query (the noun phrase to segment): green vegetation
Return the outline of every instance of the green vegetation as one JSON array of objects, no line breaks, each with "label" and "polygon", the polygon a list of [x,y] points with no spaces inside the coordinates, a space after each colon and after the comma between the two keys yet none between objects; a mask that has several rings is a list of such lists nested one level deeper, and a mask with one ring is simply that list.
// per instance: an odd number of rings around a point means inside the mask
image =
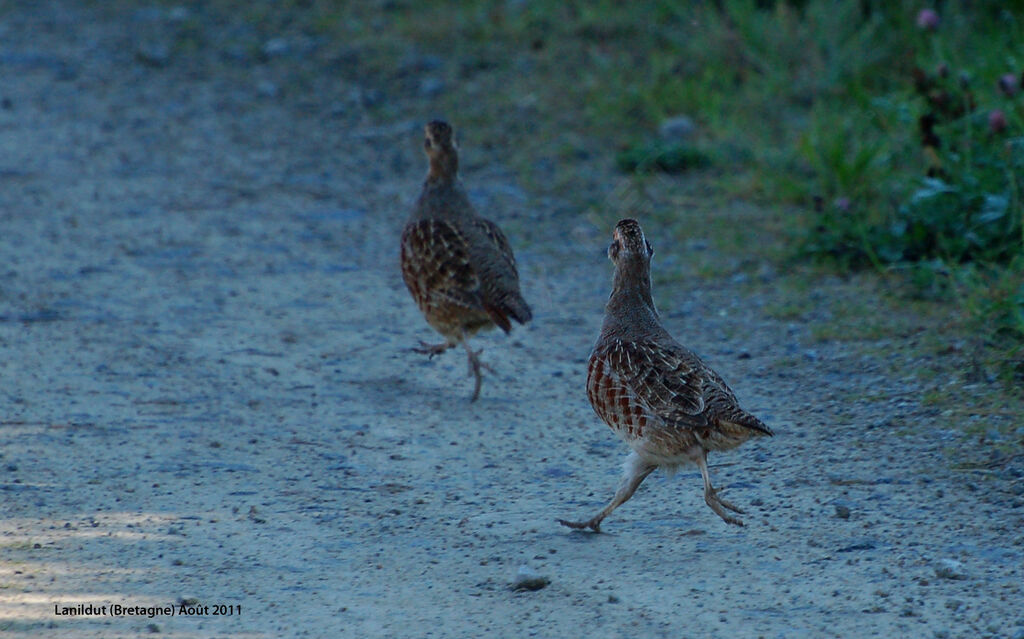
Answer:
[{"label": "green vegetation", "polygon": [[666,173],[682,173],[691,169],[704,168],[710,164],[710,159],[707,154],[695,148],[683,145],[657,142],[653,143],[636,144],[620,152],[616,159],[619,169],[625,172],[634,173],[647,173],[656,171]]},{"label": "green vegetation", "polygon": [[[370,54],[338,54],[338,60],[354,60],[362,74],[379,74],[414,84],[422,70],[408,60],[422,54],[436,56],[447,87],[424,101],[423,113],[448,114],[473,136],[472,144],[507,149],[508,163],[534,193],[574,191],[595,218],[613,217],[628,209],[661,216],[667,228],[692,229],[692,219],[681,218],[678,192],[660,181],[663,173],[699,174],[701,203],[751,200],[761,205],[760,219],[745,219],[735,244],[770,259],[794,259],[828,265],[834,270],[874,269],[900,294],[941,302],[972,323],[986,349],[1014,381],[1024,379],[1024,90],[1024,2],[943,1],[932,10],[917,1],[710,0],[706,2],[593,0],[469,1],[456,4],[435,1],[387,0],[354,3],[337,0],[292,0],[278,3],[227,3],[273,37],[283,29],[302,29],[342,48],[353,45]],[[659,124],[682,114],[696,122],[696,135],[685,144],[658,140]],[[383,99],[374,107],[382,118],[409,117],[408,106]],[[609,175],[598,168],[601,161],[637,188],[608,187]],[[724,232],[737,232],[702,213],[699,219]],[[644,201],[614,202],[619,193],[641,194]]]}]

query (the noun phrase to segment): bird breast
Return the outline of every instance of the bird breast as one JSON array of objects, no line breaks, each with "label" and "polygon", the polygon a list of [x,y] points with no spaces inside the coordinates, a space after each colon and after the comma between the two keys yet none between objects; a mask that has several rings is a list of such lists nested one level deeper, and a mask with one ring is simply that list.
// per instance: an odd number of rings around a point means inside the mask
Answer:
[{"label": "bird breast", "polygon": [[652,417],[631,390],[622,380],[604,355],[595,352],[590,359],[588,367],[587,389],[588,397],[595,411],[617,434],[628,442],[641,438],[652,423]]}]

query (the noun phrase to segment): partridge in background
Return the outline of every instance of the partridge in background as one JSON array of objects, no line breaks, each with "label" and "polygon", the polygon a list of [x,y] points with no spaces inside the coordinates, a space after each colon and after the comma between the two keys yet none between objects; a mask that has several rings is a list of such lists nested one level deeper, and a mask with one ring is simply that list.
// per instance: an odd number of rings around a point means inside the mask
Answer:
[{"label": "partridge in background", "polygon": [[472,351],[467,340],[479,330],[497,326],[507,333],[511,330],[511,319],[523,325],[532,318],[532,311],[521,295],[515,259],[509,242],[496,224],[477,215],[458,177],[458,156],[451,126],[440,120],[426,124],[424,144],[429,166],[427,179],[401,237],[401,264],[403,279],[429,325],[446,339],[436,346],[423,342],[416,350],[432,357],[460,343],[467,351],[470,372],[475,378],[473,402],[479,397],[483,368],[489,368],[479,360],[480,351]]},{"label": "partridge in background", "polygon": [[699,357],[673,339],[663,327],[651,296],[650,263],[653,251],[637,221],[626,218],[617,224],[608,253],[615,266],[614,282],[600,336],[588,361],[587,394],[596,413],[633,449],[624,466],[625,475],[612,501],[587,522],[558,521],[567,527],[600,531],[600,523],[617,507],[626,502],[649,474],[661,466],[671,472],[684,465],[695,463],[703,476],[705,503],[726,522],[742,526],[742,522],[725,511],[743,512],[719,496],[711,483],[707,463],[707,452],[733,449],[753,437],[773,435],[765,424],[739,407],[736,397],[719,375],[705,365]]}]

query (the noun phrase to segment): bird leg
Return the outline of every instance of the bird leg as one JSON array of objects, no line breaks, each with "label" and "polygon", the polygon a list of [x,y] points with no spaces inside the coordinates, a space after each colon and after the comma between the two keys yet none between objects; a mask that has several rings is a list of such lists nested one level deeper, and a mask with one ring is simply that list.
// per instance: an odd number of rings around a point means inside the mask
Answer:
[{"label": "bird leg", "polygon": [[704,498],[707,505],[727,523],[736,525],[743,526],[743,522],[739,519],[727,514],[724,509],[728,509],[737,513],[743,514],[742,510],[718,496],[718,490],[712,487],[706,459],[707,455],[707,451],[701,451],[701,453],[695,460],[698,466],[704,481]]},{"label": "bird leg", "polygon": [[612,511],[630,499],[643,480],[657,468],[657,466],[644,464],[634,452],[627,460],[625,467],[625,474],[614,497],[608,505],[588,521],[576,522],[560,519],[556,520],[563,525],[575,529],[584,529],[589,528],[595,532],[600,532],[600,524]]},{"label": "bird leg", "polygon": [[493,373],[494,369],[482,362],[479,358],[480,353],[482,353],[482,348],[474,352],[469,346],[467,337],[464,331],[461,332],[461,342],[465,348],[468,356],[468,362],[469,370],[467,374],[475,377],[474,391],[470,401],[476,401],[479,397],[482,380],[482,370],[486,370]]},{"label": "bird leg", "polygon": [[420,346],[412,349],[415,352],[428,355],[430,360],[431,358],[444,352],[455,345],[449,342],[445,342],[438,344],[433,344],[420,340]]}]

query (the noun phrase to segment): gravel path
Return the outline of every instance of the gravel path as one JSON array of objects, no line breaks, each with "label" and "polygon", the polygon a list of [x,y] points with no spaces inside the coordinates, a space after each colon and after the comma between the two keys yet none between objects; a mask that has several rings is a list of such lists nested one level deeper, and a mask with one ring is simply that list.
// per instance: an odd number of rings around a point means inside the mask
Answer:
[{"label": "gravel path", "polygon": [[[812,345],[810,325],[775,321],[762,312],[774,294],[725,279],[655,288],[670,332],[702,354],[777,435],[712,459],[714,480],[747,512],[745,528],[727,527],[703,503],[697,470],[653,478],[595,534],[566,531],[554,519],[588,515],[611,497],[626,450],[592,413],[583,391],[586,359],[599,327],[612,269],[603,254],[611,228],[593,228],[580,216],[537,211],[495,152],[464,146],[471,197],[511,235],[536,318],[528,328],[476,340],[496,372],[485,379],[480,402],[470,404],[464,356],[453,352],[430,361],[407,350],[419,339],[433,339],[399,279],[397,235],[422,178],[418,110],[405,119],[380,123],[372,117],[365,96],[383,94],[414,102],[401,88],[342,82],[312,62],[304,71],[308,91],[298,95],[258,62],[187,65],[162,46],[157,25],[182,19],[181,9],[108,12],[70,2],[0,4],[0,407],[0,630],[17,637],[132,637],[150,633],[174,637],[604,637],[1024,637],[1024,502],[1021,483],[952,468],[948,450],[972,445],[959,438],[956,419],[923,406],[914,378],[894,379],[884,355],[839,342]],[[59,608],[81,605],[174,606],[175,615],[60,615]],[[655,270],[690,249],[661,243],[655,223],[644,226],[656,249]],[[543,589],[515,591],[510,586],[522,566],[550,581]],[[214,615],[216,605],[237,607],[231,616]],[[199,614],[178,614],[183,601]]]}]

